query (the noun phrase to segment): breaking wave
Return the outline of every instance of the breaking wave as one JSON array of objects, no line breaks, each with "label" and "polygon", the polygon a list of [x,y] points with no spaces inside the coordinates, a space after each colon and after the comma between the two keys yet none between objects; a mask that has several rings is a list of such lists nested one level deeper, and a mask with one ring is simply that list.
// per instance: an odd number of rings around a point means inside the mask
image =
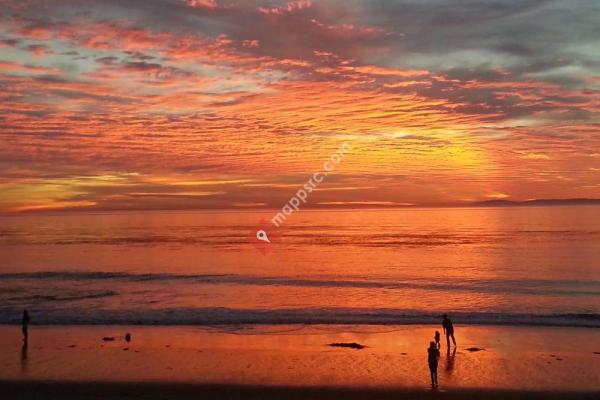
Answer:
[{"label": "breaking wave", "polygon": [[[47,325],[196,325],[201,326],[224,325],[245,325],[262,324],[266,325],[309,324],[348,324],[391,325],[420,324],[439,324],[442,311],[422,313],[417,311],[388,309],[330,308],[320,309],[274,309],[268,310],[217,308],[190,308],[140,309],[136,307],[134,310],[90,309],[69,308],[38,311],[34,310],[30,311],[33,320],[36,324]],[[600,315],[592,313],[584,314],[517,314],[482,312],[452,312],[452,319],[459,324],[533,326],[554,326],[600,328]],[[19,324],[22,310],[13,308],[0,308],[0,324]]]}]

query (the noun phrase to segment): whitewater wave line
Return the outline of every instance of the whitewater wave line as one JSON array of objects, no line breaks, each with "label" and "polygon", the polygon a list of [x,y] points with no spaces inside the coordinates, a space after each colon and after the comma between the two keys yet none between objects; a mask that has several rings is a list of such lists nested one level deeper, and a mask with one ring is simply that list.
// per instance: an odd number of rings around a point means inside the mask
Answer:
[{"label": "whitewater wave line", "polygon": [[[32,318],[39,325],[186,325],[194,326],[231,325],[291,325],[296,324],[319,325],[346,324],[369,325],[394,325],[439,324],[441,315],[449,311],[444,310],[425,312],[409,310],[383,309],[316,308],[304,309],[273,309],[269,310],[216,308],[207,308],[137,309],[133,311],[118,309],[97,309],[93,310],[76,308],[43,310],[31,310]],[[463,312],[457,311],[451,313],[454,320],[459,324],[530,326],[554,326],[600,328],[600,314],[592,313],[522,314],[487,312]],[[11,308],[0,308],[0,324],[19,324],[21,309]]]}]

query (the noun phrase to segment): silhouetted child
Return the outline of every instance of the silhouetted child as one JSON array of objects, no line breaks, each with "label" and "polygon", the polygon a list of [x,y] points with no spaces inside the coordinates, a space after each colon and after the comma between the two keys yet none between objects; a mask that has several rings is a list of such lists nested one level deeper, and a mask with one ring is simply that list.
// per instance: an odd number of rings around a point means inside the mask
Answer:
[{"label": "silhouetted child", "polygon": [[435,343],[438,350],[441,348],[441,342],[440,344],[441,336],[439,331],[436,331],[434,337]]},{"label": "silhouetted child", "polygon": [[23,310],[22,323],[22,330],[24,344],[28,342],[28,326],[30,322],[30,318],[27,310]]},{"label": "silhouetted child", "polygon": [[438,386],[437,372],[438,366],[438,362],[440,357],[440,353],[437,347],[435,342],[431,341],[428,350],[427,348],[428,354],[428,363],[430,371],[431,377],[431,383],[432,387]]}]

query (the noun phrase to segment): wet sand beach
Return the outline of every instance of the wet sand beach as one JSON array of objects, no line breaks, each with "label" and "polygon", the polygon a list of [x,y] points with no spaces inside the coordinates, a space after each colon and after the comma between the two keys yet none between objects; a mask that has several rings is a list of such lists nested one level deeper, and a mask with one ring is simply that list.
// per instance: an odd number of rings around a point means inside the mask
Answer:
[{"label": "wet sand beach", "polygon": [[[131,326],[32,326],[27,349],[22,346],[19,328],[15,326],[0,326],[0,398],[125,398],[135,392],[136,398],[366,398],[426,398],[430,396],[452,398],[592,398],[600,393],[600,346],[597,329],[582,328],[534,327],[457,326],[458,350],[448,353],[443,339],[439,367],[440,388],[434,391],[430,388],[425,348],[438,326],[411,326],[285,325],[279,326],[159,327]],[[360,343],[364,349],[332,347],[331,343]],[[133,340],[128,344],[123,337],[130,332]],[[112,337],[115,341],[103,341],[103,337]]]}]

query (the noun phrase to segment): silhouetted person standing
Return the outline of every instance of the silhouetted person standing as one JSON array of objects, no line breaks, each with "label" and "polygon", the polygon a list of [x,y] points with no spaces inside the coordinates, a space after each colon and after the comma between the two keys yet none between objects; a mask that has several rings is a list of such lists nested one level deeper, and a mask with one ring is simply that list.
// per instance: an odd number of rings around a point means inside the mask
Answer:
[{"label": "silhouetted person standing", "polygon": [[23,340],[26,345],[28,341],[28,326],[30,322],[30,318],[27,310],[23,310],[22,324],[22,328]]},{"label": "silhouetted person standing", "polygon": [[438,386],[437,372],[438,366],[438,362],[440,357],[440,353],[434,341],[431,341],[428,350],[427,348],[428,354],[428,363],[430,371],[431,379],[431,383],[432,387]]},{"label": "silhouetted person standing", "polygon": [[447,316],[448,315],[444,314],[442,324],[443,330],[446,336],[448,349],[450,346],[450,338],[451,336],[454,346],[456,346],[456,341],[454,335],[454,328],[452,322]]}]

